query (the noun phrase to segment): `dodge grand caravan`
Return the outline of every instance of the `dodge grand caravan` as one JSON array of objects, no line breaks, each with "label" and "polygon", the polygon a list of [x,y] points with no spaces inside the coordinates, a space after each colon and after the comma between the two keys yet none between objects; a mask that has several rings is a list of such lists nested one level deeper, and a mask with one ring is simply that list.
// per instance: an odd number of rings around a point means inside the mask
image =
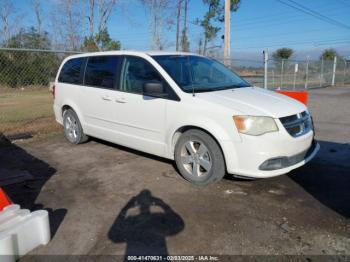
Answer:
[{"label": "dodge grand caravan", "polygon": [[205,185],[220,179],[228,172],[237,176],[253,178],[265,178],[285,174],[311,160],[320,148],[315,139],[312,119],[308,110],[303,104],[289,97],[270,91],[252,86],[219,62],[196,54],[182,53],[112,51],[78,55],[66,58],[59,69],[54,88],[54,110],[56,120],[64,126],[65,137],[73,144],[83,143],[91,136],[162,157],[175,160],[178,170],[184,178],[197,185]]}]

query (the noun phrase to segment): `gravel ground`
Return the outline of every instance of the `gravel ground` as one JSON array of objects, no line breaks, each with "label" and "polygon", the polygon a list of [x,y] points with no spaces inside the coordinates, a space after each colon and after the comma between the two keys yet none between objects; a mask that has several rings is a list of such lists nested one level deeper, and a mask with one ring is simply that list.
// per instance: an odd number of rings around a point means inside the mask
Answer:
[{"label": "gravel ground", "polygon": [[[321,150],[317,157],[307,165],[283,176],[269,179],[249,181],[235,179],[228,175],[220,182],[203,188],[192,186],[178,175],[172,162],[97,140],[78,146],[69,145],[61,135],[33,144],[16,144],[0,146],[1,168],[14,171],[25,170],[34,176],[33,180],[4,188],[14,201],[31,210],[42,208],[49,209],[53,239],[48,245],[36,249],[30,254],[120,254],[166,254],[175,255],[192,254],[257,255],[298,254],[313,255],[321,254],[350,255],[350,131],[350,88],[329,88],[310,91],[310,106],[314,119],[318,139],[321,145]],[[32,257],[24,257],[24,262]],[[144,211],[139,213],[138,206]]]}]

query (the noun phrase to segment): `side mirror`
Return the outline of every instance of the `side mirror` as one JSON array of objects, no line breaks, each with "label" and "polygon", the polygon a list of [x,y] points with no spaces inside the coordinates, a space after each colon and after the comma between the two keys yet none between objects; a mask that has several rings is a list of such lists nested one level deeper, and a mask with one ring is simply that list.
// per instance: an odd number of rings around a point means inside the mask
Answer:
[{"label": "side mirror", "polygon": [[154,81],[150,82],[147,82],[143,84],[143,95],[153,97],[157,97],[162,98],[167,97],[167,94],[164,89],[162,82]]}]

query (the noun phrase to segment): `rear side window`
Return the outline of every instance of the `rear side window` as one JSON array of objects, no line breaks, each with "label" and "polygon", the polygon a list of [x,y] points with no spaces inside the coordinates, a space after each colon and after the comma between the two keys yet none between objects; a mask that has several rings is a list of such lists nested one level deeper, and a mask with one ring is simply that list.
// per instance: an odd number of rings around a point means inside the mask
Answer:
[{"label": "rear side window", "polygon": [[84,84],[88,86],[98,87],[110,89],[114,89],[118,74],[119,56],[93,56],[88,58],[88,60],[85,72],[85,79]]},{"label": "rear side window", "polygon": [[85,59],[85,58],[81,57],[83,58],[74,58],[67,61],[63,66],[60,73],[58,80],[60,82],[74,84],[82,84],[82,78],[83,66]]}]

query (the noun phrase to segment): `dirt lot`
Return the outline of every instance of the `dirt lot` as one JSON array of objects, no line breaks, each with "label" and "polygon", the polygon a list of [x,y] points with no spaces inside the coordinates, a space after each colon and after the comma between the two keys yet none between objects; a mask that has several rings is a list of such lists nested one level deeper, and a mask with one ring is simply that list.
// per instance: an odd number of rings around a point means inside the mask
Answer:
[{"label": "dirt lot", "polygon": [[[270,179],[251,181],[237,180],[228,175],[224,180],[204,188],[194,187],[180,177],[171,162],[96,140],[80,146],[73,146],[66,142],[62,135],[52,137],[41,142],[0,146],[0,158],[1,168],[13,171],[26,170],[35,178],[29,181],[6,187],[6,191],[14,201],[29,209],[45,208],[49,209],[53,238],[48,245],[35,250],[30,254],[132,254],[136,253],[149,254],[258,254],[327,254],[350,255],[350,102],[350,88],[329,88],[310,91],[310,104],[314,119],[318,139],[322,148],[318,156],[309,164],[284,176]],[[145,211],[139,214],[136,206],[140,206]]]}]

